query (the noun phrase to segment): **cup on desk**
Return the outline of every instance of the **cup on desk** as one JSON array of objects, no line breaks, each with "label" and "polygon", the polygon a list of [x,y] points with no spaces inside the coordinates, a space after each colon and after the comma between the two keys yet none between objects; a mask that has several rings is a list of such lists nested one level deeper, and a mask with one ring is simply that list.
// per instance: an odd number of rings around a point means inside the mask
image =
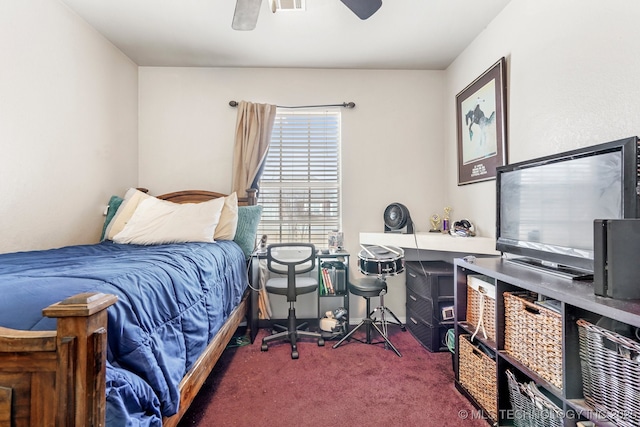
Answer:
[{"label": "cup on desk", "polygon": [[344,242],[343,241],[343,232],[337,230],[333,230],[328,233],[328,247],[330,253],[335,253],[340,251],[343,247]]}]

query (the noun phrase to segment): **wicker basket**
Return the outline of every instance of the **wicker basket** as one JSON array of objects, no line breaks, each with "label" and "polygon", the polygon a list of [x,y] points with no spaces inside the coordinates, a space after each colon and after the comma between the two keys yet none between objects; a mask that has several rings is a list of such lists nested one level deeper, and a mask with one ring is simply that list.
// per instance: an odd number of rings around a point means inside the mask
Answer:
[{"label": "wicker basket", "polygon": [[583,387],[583,391],[586,403],[596,410],[601,415],[606,417],[615,422],[616,426],[631,427],[640,425],[640,343],[581,319],[577,321],[579,334]]},{"label": "wicker basket", "polygon": [[483,352],[474,346],[469,340],[470,335],[459,335],[459,382],[469,393],[485,410],[494,420],[497,420],[497,377],[496,362]]},{"label": "wicker basket", "polygon": [[563,387],[562,378],[562,318],[561,314],[542,306],[535,304],[536,294],[528,292],[504,292],[505,310],[505,351],[514,357],[541,377],[560,389]]},{"label": "wicker basket", "polygon": [[563,418],[561,409],[546,397],[533,391],[531,387],[537,387],[533,383],[529,385],[519,383],[511,371],[507,370],[506,375],[508,380],[510,400],[513,408],[513,420],[516,427],[563,427]]},{"label": "wicker basket", "polygon": [[496,341],[495,314],[496,307],[495,300],[495,286],[489,282],[482,276],[469,275],[467,278],[467,301],[466,320],[468,325],[472,332],[477,331],[477,336],[485,338],[483,334],[484,331],[488,340]]}]

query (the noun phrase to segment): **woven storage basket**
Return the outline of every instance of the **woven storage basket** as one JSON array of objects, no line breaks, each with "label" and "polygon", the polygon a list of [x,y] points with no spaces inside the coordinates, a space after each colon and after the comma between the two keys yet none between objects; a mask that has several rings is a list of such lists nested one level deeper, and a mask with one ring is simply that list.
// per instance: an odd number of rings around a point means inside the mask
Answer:
[{"label": "woven storage basket", "polygon": [[496,341],[495,316],[496,305],[495,302],[495,286],[485,280],[483,280],[484,276],[469,275],[467,278],[467,301],[466,320],[468,325],[472,332],[478,330],[477,336],[484,337],[483,333],[483,327],[487,338],[493,341]]},{"label": "woven storage basket", "polygon": [[497,379],[496,362],[483,352],[475,347],[469,340],[470,335],[459,335],[459,382],[487,412],[494,420],[497,420]]},{"label": "woven storage basket", "polygon": [[563,421],[562,412],[559,407],[549,400],[538,395],[534,396],[533,392],[529,388],[529,386],[519,383],[511,371],[507,370],[506,373],[508,381],[510,399],[513,409],[513,419],[515,427],[563,427]]},{"label": "woven storage basket", "polygon": [[563,387],[562,378],[562,318],[561,314],[542,306],[535,304],[536,294],[528,292],[504,292],[505,310],[505,351],[514,357],[541,377],[560,389]]},{"label": "woven storage basket", "polygon": [[577,321],[579,334],[583,387],[583,391],[586,403],[596,410],[600,415],[605,416],[615,422],[616,426],[629,427],[636,427],[640,425],[640,343],[581,319]]}]

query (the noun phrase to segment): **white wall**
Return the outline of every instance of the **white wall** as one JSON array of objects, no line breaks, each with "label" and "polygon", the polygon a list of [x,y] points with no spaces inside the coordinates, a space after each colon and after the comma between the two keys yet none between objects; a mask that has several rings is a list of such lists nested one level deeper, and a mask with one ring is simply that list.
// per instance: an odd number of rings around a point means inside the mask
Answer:
[{"label": "white wall", "polygon": [[414,215],[419,227],[426,230],[431,209],[438,207],[445,191],[438,182],[444,173],[441,150],[442,92],[443,74],[436,71],[367,71],[345,70],[172,68],[140,67],[140,184],[158,193],[188,188],[207,188],[225,192],[231,188],[231,163],[237,110],[228,105],[229,100],[275,103],[281,105],[299,105],[356,102],[356,109],[342,109],[343,165],[343,203],[347,244],[358,245],[357,232],[361,230],[382,230],[382,213],[387,204],[398,201],[406,204]]},{"label": "white wall", "polygon": [[513,0],[504,10],[446,71],[446,147],[448,196],[457,218],[467,217],[476,223],[483,235],[495,236],[495,181],[457,187],[455,95],[504,55],[507,59],[508,159],[511,163],[640,134],[640,57],[638,53],[640,2],[629,0],[615,0],[604,2],[593,0],[533,1]]},{"label": "white wall", "polygon": [[102,212],[110,196],[137,184],[137,66],[78,17],[56,0],[3,0],[0,4],[0,51],[3,55],[0,70],[0,227],[0,252],[46,248],[79,243],[92,243],[98,240],[104,219]]},{"label": "white wall", "polygon": [[[360,231],[383,231],[383,211],[390,202],[401,202],[408,207],[418,230],[426,231],[429,227],[428,219],[432,213],[441,211],[446,191],[442,183],[445,173],[442,148],[443,134],[443,73],[438,71],[372,71],[350,70],[167,68],[140,67],[140,106],[139,138],[140,156],[140,185],[149,188],[156,194],[188,188],[204,188],[227,193],[231,187],[231,166],[237,110],[227,105],[230,100],[244,100],[282,105],[332,104],[353,101],[357,107],[342,110],[343,227],[346,249],[352,253],[352,276],[357,274],[357,257]],[[403,284],[393,308],[404,312],[404,288]]]}]

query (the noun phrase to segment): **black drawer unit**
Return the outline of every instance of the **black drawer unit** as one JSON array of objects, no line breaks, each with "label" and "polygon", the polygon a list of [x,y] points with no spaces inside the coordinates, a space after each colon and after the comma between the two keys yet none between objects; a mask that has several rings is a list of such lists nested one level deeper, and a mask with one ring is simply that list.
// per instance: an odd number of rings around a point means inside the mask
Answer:
[{"label": "black drawer unit", "polygon": [[405,262],[407,287],[410,288],[420,296],[434,300],[440,297],[449,297],[453,299],[454,295],[453,269],[453,265],[449,263],[441,261],[409,261]]},{"label": "black drawer unit", "polygon": [[448,329],[453,327],[453,323],[447,324],[443,323],[436,326],[431,325],[426,321],[418,316],[416,313],[408,309],[407,314],[406,327],[412,334],[424,347],[433,352],[445,351],[449,350],[446,344],[446,334]]},{"label": "black drawer unit", "polygon": [[411,261],[405,263],[406,269],[406,293],[407,326],[409,330],[420,343],[430,351],[443,351],[448,350],[445,341],[446,331],[453,327],[454,281],[453,274],[454,270],[453,265],[442,261]]}]

